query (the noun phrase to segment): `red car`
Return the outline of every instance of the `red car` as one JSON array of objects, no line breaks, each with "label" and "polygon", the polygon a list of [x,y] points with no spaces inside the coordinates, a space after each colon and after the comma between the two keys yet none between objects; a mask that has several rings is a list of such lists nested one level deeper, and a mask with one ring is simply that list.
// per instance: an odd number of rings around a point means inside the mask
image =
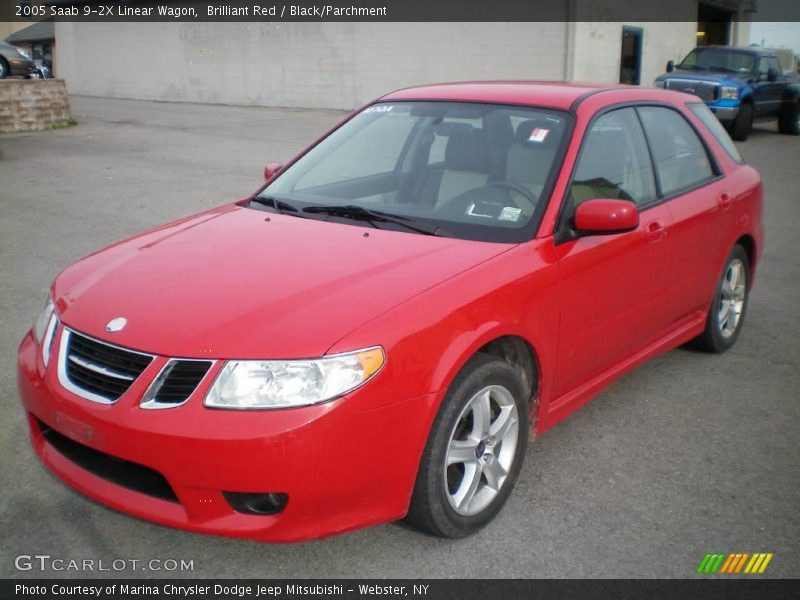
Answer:
[{"label": "red car", "polygon": [[438,536],[463,537],[489,522],[505,503],[519,474],[529,435],[542,433],[643,361],[690,341],[714,353],[729,350],[740,334],[756,265],[763,249],[762,188],[758,172],[745,165],[725,132],[703,103],[690,95],[654,89],[596,87],[550,83],[496,82],[435,85],[396,91],[355,112],[286,165],[266,167],[267,184],[249,198],[158,227],[86,257],[55,278],[46,306],[19,348],[19,386],[35,452],[52,472],[90,498],[137,517],[188,530],[269,541],[304,540],[400,519]]}]

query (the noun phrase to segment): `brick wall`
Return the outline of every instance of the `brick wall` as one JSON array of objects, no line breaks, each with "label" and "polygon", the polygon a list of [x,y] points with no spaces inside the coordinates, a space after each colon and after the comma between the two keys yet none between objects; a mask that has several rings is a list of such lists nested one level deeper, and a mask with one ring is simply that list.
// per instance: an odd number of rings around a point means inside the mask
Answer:
[{"label": "brick wall", "polygon": [[0,81],[0,133],[42,130],[67,125],[71,118],[67,93],[64,81],[60,79],[41,80],[5,79]]}]

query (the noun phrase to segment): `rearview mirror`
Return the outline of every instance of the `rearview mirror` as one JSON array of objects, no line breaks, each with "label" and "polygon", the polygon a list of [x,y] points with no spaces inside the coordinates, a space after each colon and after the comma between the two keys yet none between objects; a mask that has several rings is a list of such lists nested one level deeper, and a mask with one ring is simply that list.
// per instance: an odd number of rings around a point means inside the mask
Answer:
[{"label": "rearview mirror", "polygon": [[588,235],[621,233],[635,229],[639,223],[639,217],[636,205],[632,201],[613,199],[590,199],[579,204],[575,211],[574,224],[576,230],[580,233]]},{"label": "rearview mirror", "polygon": [[666,71],[669,73],[673,71],[674,69],[674,62],[673,60],[669,60],[666,64]]},{"label": "rearview mirror", "polygon": [[264,170],[264,177],[265,181],[269,181],[276,175],[279,173],[283,166],[275,161],[271,163],[267,164]]}]

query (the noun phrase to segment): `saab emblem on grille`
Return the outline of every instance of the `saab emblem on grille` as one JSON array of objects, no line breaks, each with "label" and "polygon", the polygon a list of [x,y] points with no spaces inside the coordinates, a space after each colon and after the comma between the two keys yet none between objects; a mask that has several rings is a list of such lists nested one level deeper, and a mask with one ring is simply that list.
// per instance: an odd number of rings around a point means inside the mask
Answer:
[{"label": "saab emblem on grille", "polygon": [[106,332],[116,332],[121,330],[125,327],[127,323],[127,319],[123,317],[119,317],[113,319],[107,323],[106,328]]}]

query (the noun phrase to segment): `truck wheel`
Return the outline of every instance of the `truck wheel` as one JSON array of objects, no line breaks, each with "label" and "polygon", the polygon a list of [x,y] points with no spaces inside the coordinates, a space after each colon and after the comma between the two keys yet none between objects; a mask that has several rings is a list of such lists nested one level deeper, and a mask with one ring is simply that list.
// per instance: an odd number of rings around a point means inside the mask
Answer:
[{"label": "truck wheel", "polygon": [[800,135],[800,103],[796,102],[791,103],[786,105],[779,116],[778,127],[780,133],[790,135]]},{"label": "truck wheel", "polygon": [[736,118],[731,125],[731,136],[734,141],[745,141],[749,136],[752,128],[753,114],[753,108],[751,104],[747,103],[743,103]]}]

